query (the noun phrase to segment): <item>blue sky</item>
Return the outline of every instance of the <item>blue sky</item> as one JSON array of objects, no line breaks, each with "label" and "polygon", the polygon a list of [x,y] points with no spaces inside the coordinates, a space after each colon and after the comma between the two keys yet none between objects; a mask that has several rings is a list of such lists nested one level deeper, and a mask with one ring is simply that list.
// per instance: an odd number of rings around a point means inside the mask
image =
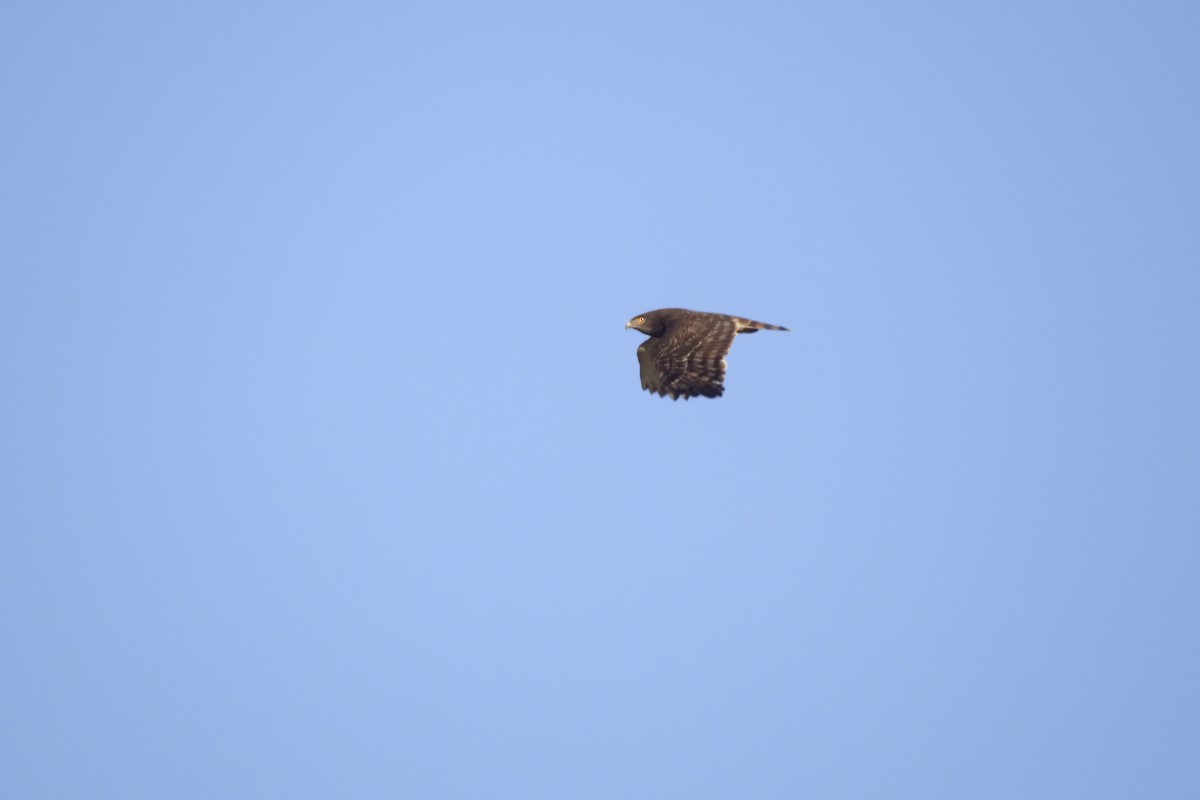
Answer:
[{"label": "blue sky", "polygon": [[[0,305],[0,629],[0,794],[6,797],[833,798],[1197,797],[1200,720],[1200,491],[1200,50],[1200,13],[1182,3],[757,3],[13,4],[0,13],[3,277]],[[736,341],[724,398],[673,403],[640,391],[630,316],[665,305],[744,315],[793,329]]]}]

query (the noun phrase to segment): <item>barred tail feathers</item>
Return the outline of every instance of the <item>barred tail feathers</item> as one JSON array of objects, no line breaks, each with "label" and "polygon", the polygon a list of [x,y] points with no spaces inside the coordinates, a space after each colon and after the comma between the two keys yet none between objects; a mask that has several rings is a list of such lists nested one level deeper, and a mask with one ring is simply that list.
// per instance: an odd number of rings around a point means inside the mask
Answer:
[{"label": "barred tail feathers", "polygon": [[782,326],[774,325],[739,317],[732,317],[737,327],[736,333],[743,334],[755,333],[759,330],[766,330],[789,331],[790,329]]}]

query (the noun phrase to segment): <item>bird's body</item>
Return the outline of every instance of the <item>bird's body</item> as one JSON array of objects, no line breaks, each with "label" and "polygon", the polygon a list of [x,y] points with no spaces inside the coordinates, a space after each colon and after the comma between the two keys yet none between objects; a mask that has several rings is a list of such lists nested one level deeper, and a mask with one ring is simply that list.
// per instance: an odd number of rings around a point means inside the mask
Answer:
[{"label": "bird's body", "polygon": [[625,325],[651,337],[641,344],[637,350],[643,389],[674,399],[698,396],[719,397],[724,393],[725,358],[737,333],[754,333],[760,330],[789,330],[783,327],[734,316],[681,309],[661,309],[636,316]]}]

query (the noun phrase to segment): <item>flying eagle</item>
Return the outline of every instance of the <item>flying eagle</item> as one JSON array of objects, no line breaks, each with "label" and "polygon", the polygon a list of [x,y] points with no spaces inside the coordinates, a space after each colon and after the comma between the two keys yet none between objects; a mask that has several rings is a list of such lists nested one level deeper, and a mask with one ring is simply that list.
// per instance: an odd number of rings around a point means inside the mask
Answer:
[{"label": "flying eagle", "polygon": [[643,389],[660,395],[687,399],[694,396],[717,397],[723,395],[726,364],[725,359],[736,335],[740,333],[754,333],[762,329],[788,331],[784,327],[728,315],[673,308],[647,312],[632,319],[625,325],[650,336],[637,349]]}]

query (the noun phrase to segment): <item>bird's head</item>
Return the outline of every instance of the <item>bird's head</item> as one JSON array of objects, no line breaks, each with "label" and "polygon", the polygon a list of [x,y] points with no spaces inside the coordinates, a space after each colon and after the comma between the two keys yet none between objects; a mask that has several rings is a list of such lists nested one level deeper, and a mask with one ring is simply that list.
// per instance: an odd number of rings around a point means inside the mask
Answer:
[{"label": "bird's head", "polygon": [[628,321],[626,325],[627,329],[631,328],[649,335],[654,335],[659,332],[660,321],[653,312],[649,312],[637,316]]}]

